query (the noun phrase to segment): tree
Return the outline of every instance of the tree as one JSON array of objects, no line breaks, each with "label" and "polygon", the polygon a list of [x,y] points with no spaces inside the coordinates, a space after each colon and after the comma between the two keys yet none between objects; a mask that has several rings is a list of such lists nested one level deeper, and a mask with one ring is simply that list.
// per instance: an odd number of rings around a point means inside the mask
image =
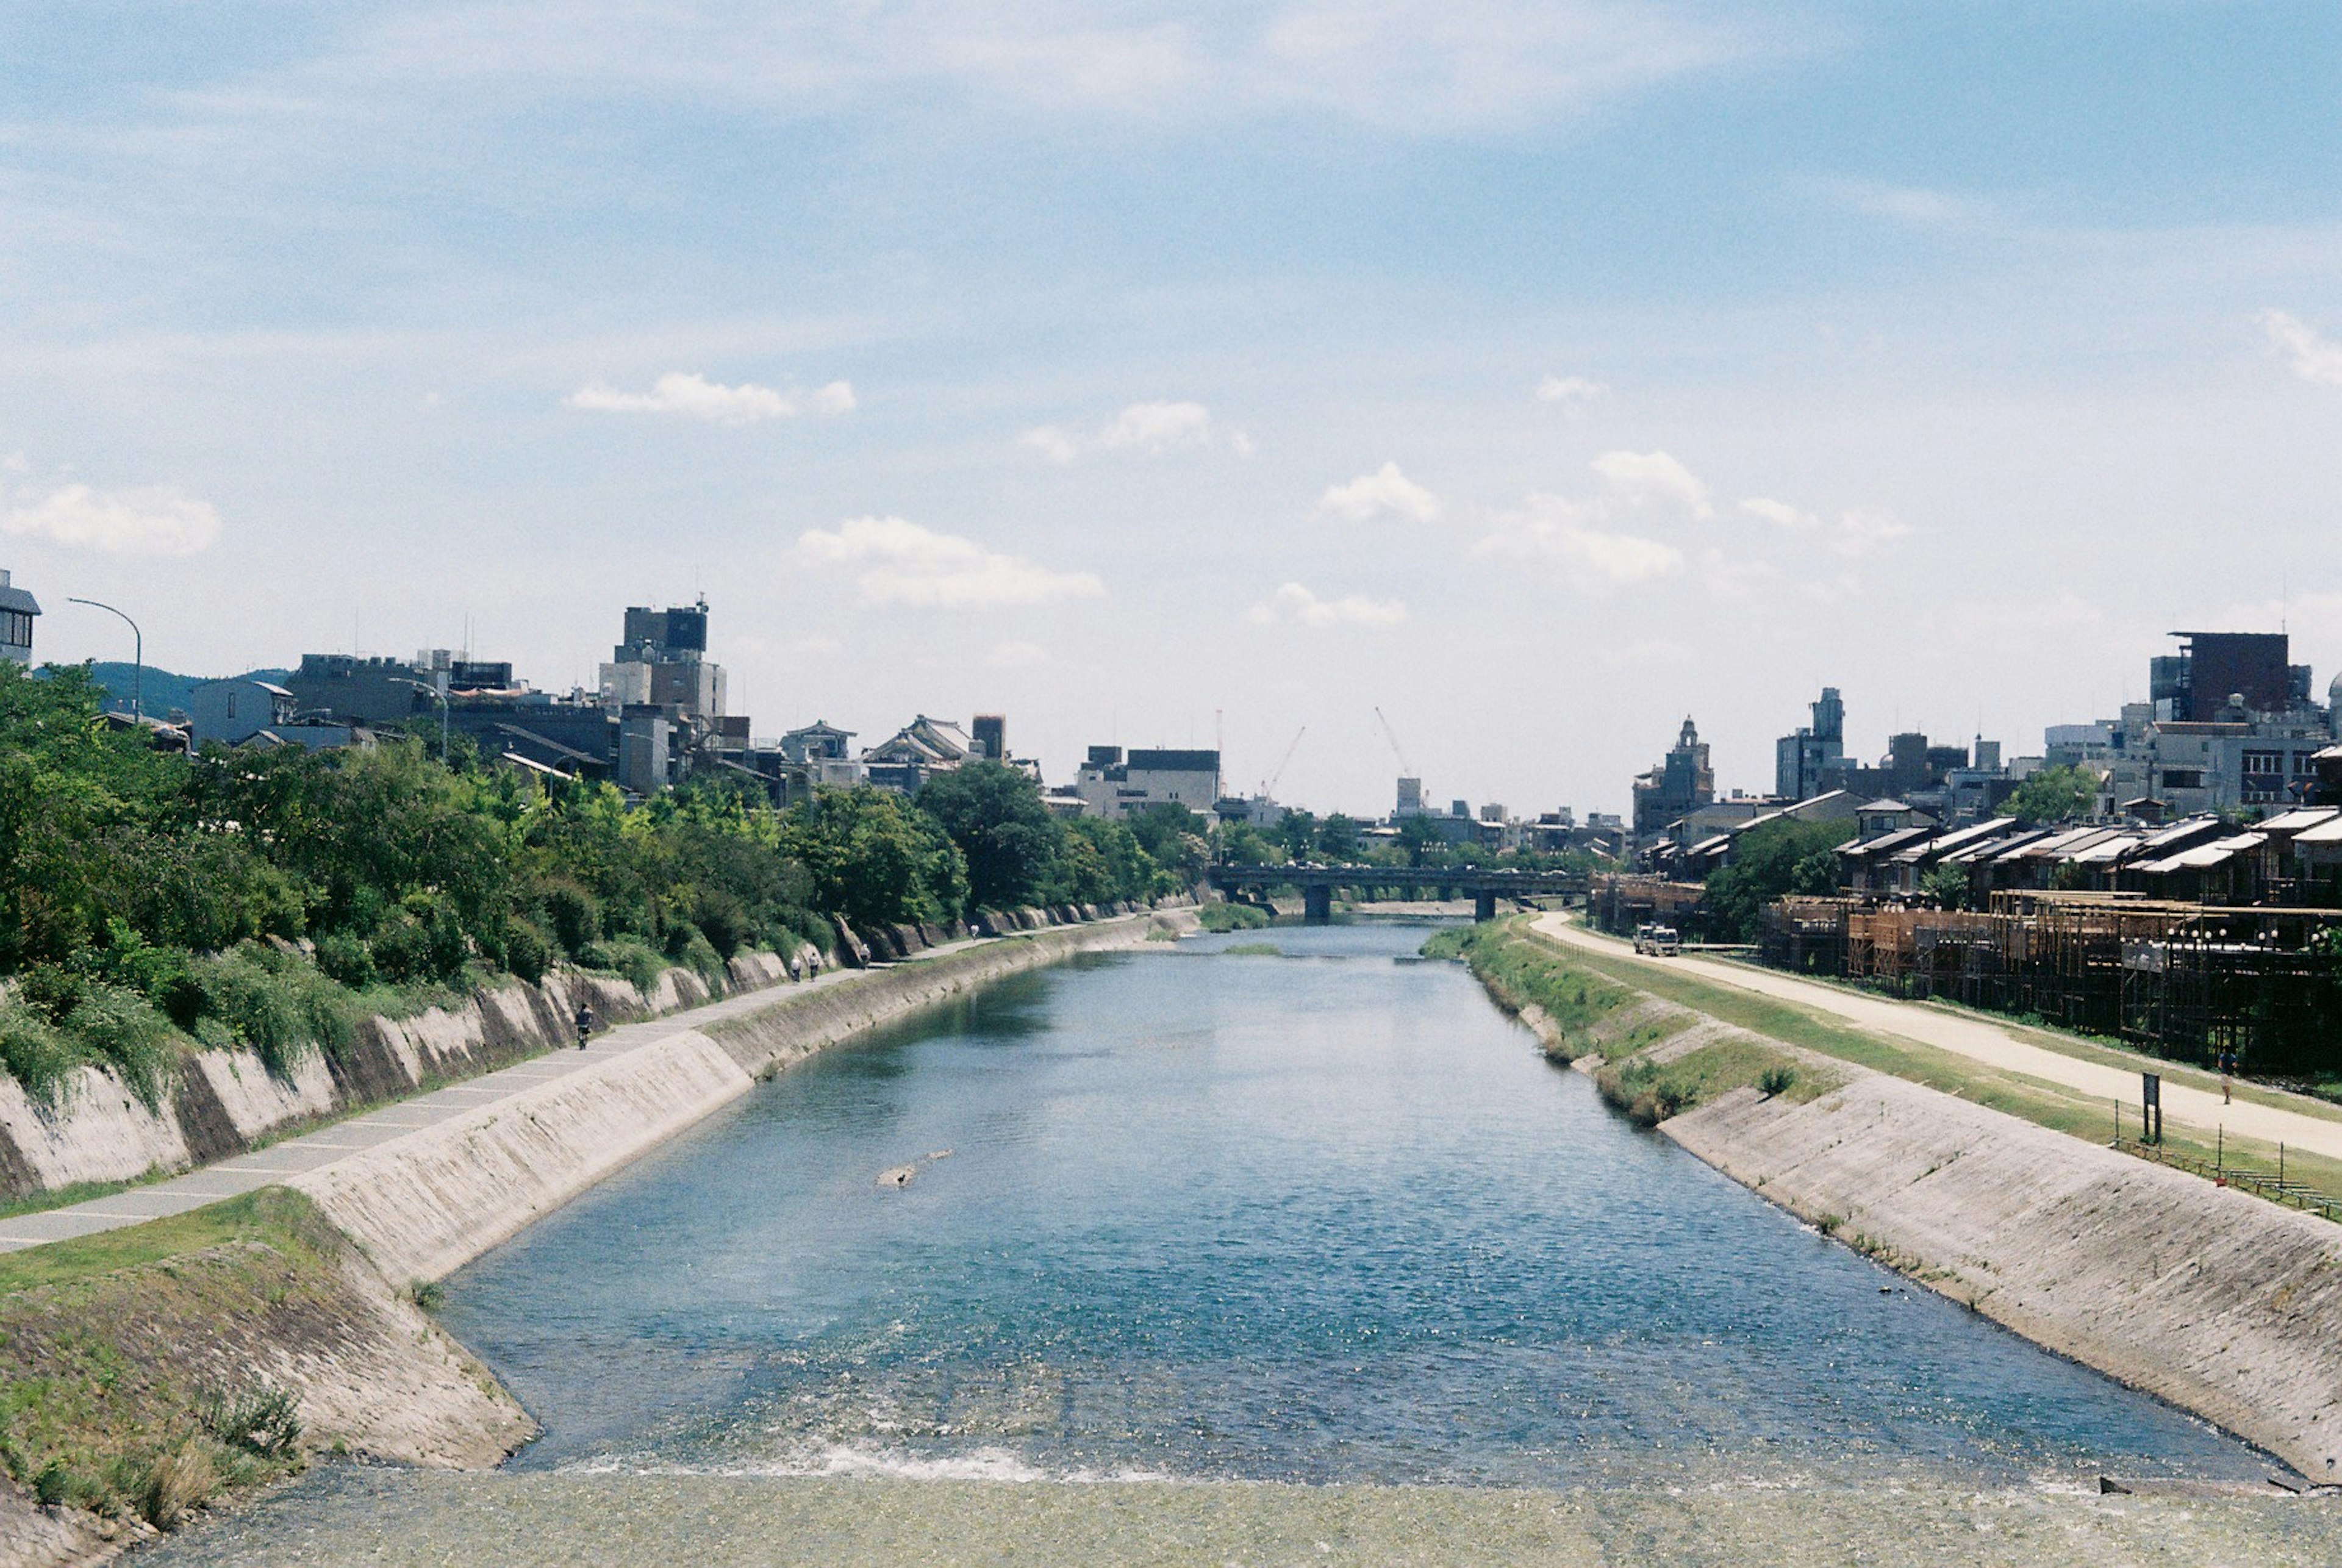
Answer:
[{"label": "tree", "polygon": [[784,845],[809,874],[817,907],[842,914],[857,924],[915,923],[952,917],[966,905],[968,887],[963,854],[932,818],[907,806],[897,794],[867,786],[817,791],[814,800],[794,812],[783,835]]},{"label": "tree", "polygon": [[2099,784],[2096,775],[2079,766],[2063,765],[2038,770],[2022,781],[2006,801],[2003,809],[2015,817],[2039,824],[2072,820],[2088,814],[2095,804]]},{"label": "tree", "polygon": [[1300,809],[1288,809],[1285,813],[1270,835],[1286,852],[1289,857],[1296,861],[1307,859],[1316,844],[1317,823],[1313,813]]},{"label": "tree", "polygon": [[927,778],[916,799],[917,809],[933,817],[966,857],[970,901],[975,906],[995,908],[1023,907],[1045,901],[1060,879],[1065,828],[1048,811],[1036,783],[1026,773],[994,761],[978,761]]},{"label": "tree", "polygon": [[1938,907],[1947,910],[1960,910],[1967,906],[1971,890],[1970,878],[1964,868],[1949,864],[1938,864],[1928,871],[1921,879],[1921,891],[1935,901]]},{"label": "tree", "polygon": [[1356,862],[1363,847],[1363,838],[1356,822],[1344,814],[1336,812],[1328,814],[1318,825],[1316,849],[1331,862]]},{"label": "tree", "polygon": [[1789,894],[1819,895],[1835,892],[1839,883],[1836,849],[1851,836],[1845,824],[1784,819],[1743,831],[1735,841],[1731,864],[1711,874],[1706,884],[1712,934],[1727,942],[1755,941],[1764,905]]},{"label": "tree", "polygon": [[1164,884],[1156,891],[1166,893],[1194,887],[1209,862],[1208,824],[1201,815],[1176,803],[1158,801],[1126,818],[1141,848],[1162,873]]},{"label": "tree", "polygon": [[1398,845],[1408,865],[1417,867],[1443,862],[1447,858],[1445,838],[1426,816],[1412,815],[1401,820],[1398,834]]}]

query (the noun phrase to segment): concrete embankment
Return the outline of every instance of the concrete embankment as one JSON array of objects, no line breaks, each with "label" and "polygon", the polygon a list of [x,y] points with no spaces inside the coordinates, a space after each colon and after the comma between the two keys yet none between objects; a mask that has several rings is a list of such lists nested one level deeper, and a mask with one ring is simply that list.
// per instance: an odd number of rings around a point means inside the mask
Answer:
[{"label": "concrete embankment", "polygon": [[[51,1102],[35,1101],[12,1077],[0,1073],[0,1195],[20,1197],[84,1183],[122,1182],[186,1169],[241,1154],[286,1130],[408,1096],[428,1084],[470,1077],[567,1043],[577,1005],[589,1001],[601,1019],[616,1023],[657,1016],[706,1003],[713,994],[706,982],[687,969],[666,969],[646,992],[621,979],[563,969],[534,985],[515,981],[403,1018],[369,1017],[334,1050],[310,1050],[275,1072],[251,1048],[193,1052],[151,1104],[112,1071],[85,1066],[72,1073]],[[758,989],[788,978],[787,961],[771,954],[743,954],[729,966],[727,992]]]},{"label": "concrete embankment", "polygon": [[2197,1413],[2274,1453],[2317,1483],[2342,1479],[2342,1226],[1847,1061],[1751,1032],[1580,968],[1566,952],[1546,949],[1556,974],[1544,994],[1574,1004],[1566,1024],[1525,995],[1518,971],[1493,986],[1557,1056],[1602,1079],[1615,1101],[1623,1083],[1665,1083],[1686,1064],[1754,1049],[1797,1064],[1797,1090],[1769,1094],[1743,1081],[1657,1121],[1658,1131],[1716,1168],[1869,1255],[2047,1347]]},{"label": "concrete embankment", "polygon": [[291,1182],[365,1248],[386,1277],[396,1282],[436,1280],[750,1089],[755,1080],[833,1044],[1007,974],[1053,963],[1073,953],[1140,944],[1160,926],[1193,921],[1184,911],[1038,931],[881,970],[819,989],[775,991],[770,1004],[701,1030],[688,1028],[589,1070],[492,1104],[454,1122],[417,1132]]}]

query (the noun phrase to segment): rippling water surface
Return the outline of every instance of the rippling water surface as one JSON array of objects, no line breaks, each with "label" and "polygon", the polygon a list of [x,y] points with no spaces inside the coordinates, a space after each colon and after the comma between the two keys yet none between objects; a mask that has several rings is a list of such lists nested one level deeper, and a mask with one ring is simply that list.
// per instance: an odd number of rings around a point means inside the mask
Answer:
[{"label": "rippling water surface", "polygon": [[[1025,975],[930,1018],[799,1067],[449,1281],[445,1318],[547,1426],[518,1467],[1526,1484],[1900,1475],[1989,1483],[2116,1470],[2255,1476],[2266,1468],[2244,1445],[1911,1288],[1603,1108],[1582,1076],[1550,1067],[1458,966],[1408,963],[1423,928],[1365,924],[1196,940]],[[881,1173],[908,1164],[908,1186],[881,1186]],[[1280,955],[1225,954],[1269,941]]]}]

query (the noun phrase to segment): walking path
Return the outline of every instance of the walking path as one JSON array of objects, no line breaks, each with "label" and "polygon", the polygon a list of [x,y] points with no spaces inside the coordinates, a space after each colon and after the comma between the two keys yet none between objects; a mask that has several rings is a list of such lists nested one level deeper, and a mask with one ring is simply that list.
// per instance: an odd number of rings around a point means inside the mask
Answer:
[{"label": "walking path", "polygon": [[[0,1219],[0,1252],[10,1252],[176,1214],[331,1165],[340,1160],[636,1051],[666,1036],[770,1006],[788,997],[838,984],[867,971],[832,968],[807,981],[748,991],[694,1008],[608,1029],[596,1035],[587,1048],[553,1051],[442,1089],[402,1100],[177,1176],[75,1204]],[[970,938],[927,950],[921,958],[948,954],[996,939]]]},{"label": "walking path", "polygon": [[[1533,923],[1539,934],[1623,962],[1651,965],[1821,1012],[1864,1028],[1947,1051],[1997,1069],[2044,1080],[2137,1111],[2141,1089],[2140,1071],[2157,1071],[2163,1064],[2140,1057],[2137,1069],[2127,1069],[2078,1058],[2030,1043],[1999,1024],[1899,1000],[1867,996],[1792,974],[1694,956],[1665,958],[1636,954],[1630,944],[1592,933],[1566,915],[1547,914]],[[2342,1160],[2342,1119],[2240,1100],[2225,1104],[2217,1092],[2189,1085],[2165,1075],[2160,1093],[2166,1120],[2197,1129],[2208,1139],[2221,1127],[2228,1137],[2246,1137]]]}]

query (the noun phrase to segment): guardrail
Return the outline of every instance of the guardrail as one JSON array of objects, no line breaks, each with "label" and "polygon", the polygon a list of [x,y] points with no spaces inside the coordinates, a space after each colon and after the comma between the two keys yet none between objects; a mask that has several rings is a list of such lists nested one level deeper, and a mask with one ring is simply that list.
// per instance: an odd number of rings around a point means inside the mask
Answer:
[{"label": "guardrail", "polygon": [[2225,1161],[2207,1162],[2167,1149],[2161,1144],[2117,1137],[2111,1146],[2123,1152],[2209,1179],[2219,1184],[2237,1186],[2274,1202],[2320,1214],[2330,1221],[2342,1220],[2342,1196],[2326,1193],[2302,1183],[2286,1180],[2282,1174],[2283,1148],[2280,1144],[2280,1173],[2277,1175],[2225,1166]]}]

